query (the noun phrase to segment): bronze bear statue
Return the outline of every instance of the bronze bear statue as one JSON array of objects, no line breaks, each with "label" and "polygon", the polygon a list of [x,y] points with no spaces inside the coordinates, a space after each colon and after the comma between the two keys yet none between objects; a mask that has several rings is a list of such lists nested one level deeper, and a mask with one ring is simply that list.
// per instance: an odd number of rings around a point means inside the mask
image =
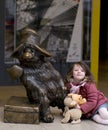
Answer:
[{"label": "bronze bear statue", "polygon": [[45,57],[51,57],[52,55],[44,49],[40,47],[39,46],[40,40],[39,36],[36,31],[33,30],[28,28],[22,32],[22,36],[20,42],[21,43],[12,54],[13,57],[19,60],[19,65],[15,65],[10,68],[8,68],[8,72],[15,78],[20,78],[21,82],[24,86],[26,90],[27,96],[31,104],[32,103],[39,103],[40,105],[40,120],[44,120],[43,121],[48,123],[53,122],[54,118],[51,112],[50,107],[51,106],[56,106],[61,109],[63,110],[64,108],[64,98],[66,97],[67,93],[67,91],[62,78],[60,74],[53,66],[50,62],[45,60]]}]

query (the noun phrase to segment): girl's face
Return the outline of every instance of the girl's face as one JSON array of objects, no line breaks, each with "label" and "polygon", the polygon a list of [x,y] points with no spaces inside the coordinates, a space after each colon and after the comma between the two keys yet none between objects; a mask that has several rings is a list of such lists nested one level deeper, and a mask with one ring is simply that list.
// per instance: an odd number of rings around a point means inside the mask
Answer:
[{"label": "girl's face", "polygon": [[75,82],[79,82],[83,80],[85,77],[85,71],[84,70],[80,65],[76,64],[75,64],[73,68],[73,78]]}]

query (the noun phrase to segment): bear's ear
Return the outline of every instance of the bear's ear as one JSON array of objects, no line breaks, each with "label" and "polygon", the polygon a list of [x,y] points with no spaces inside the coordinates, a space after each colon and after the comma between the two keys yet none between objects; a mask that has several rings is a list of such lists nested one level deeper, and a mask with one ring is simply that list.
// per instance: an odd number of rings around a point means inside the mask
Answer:
[{"label": "bear's ear", "polygon": [[81,98],[80,97],[79,102],[80,105],[86,103],[86,99],[85,98]]},{"label": "bear's ear", "polygon": [[69,93],[67,96],[72,98],[73,97],[73,93]]}]

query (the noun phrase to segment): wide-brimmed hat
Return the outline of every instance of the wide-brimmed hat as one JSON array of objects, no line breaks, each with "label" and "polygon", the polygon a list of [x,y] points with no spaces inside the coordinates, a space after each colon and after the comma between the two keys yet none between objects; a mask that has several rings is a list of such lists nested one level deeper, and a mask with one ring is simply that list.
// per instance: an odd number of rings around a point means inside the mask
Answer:
[{"label": "wide-brimmed hat", "polygon": [[52,55],[46,50],[39,45],[41,45],[40,42],[40,37],[38,33],[34,30],[29,28],[27,28],[23,30],[20,37],[19,41],[20,45],[16,48],[12,54],[13,57],[17,57],[18,52],[26,46],[31,47],[37,48],[35,49],[37,50],[43,55],[47,57],[51,57]]}]

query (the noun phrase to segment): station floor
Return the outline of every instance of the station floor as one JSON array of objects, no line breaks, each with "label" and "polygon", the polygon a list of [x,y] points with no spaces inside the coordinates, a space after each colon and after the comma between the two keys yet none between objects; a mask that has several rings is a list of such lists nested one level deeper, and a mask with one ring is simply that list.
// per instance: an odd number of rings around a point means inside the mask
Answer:
[{"label": "station floor", "polygon": [[[64,124],[61,123],[62,115],[61,117],[60,113],[62,111],[57,108],[51,108],[55,118],[53,123],[46,123],[40,122],[40,124],[26,124],[8,123],[4,123],[3,118],[4,120],[4,105],[11,96],[26,96],[25,88],[22,86],[0,86],[0,130],[62,130],[81,130],[106,130],[108,129],[108,125],[104,125],[98,124],[94,122],[91,120],[82,120],[81,123],[77,124],[74,124],[74,125],[70,123]],[[104,94],[108,97],[108,65],[108,60],[104,60],[106,61],[101,61],[99,67],[99,78],[97,86],[98,88],[99,89],[104,92]]]}]

